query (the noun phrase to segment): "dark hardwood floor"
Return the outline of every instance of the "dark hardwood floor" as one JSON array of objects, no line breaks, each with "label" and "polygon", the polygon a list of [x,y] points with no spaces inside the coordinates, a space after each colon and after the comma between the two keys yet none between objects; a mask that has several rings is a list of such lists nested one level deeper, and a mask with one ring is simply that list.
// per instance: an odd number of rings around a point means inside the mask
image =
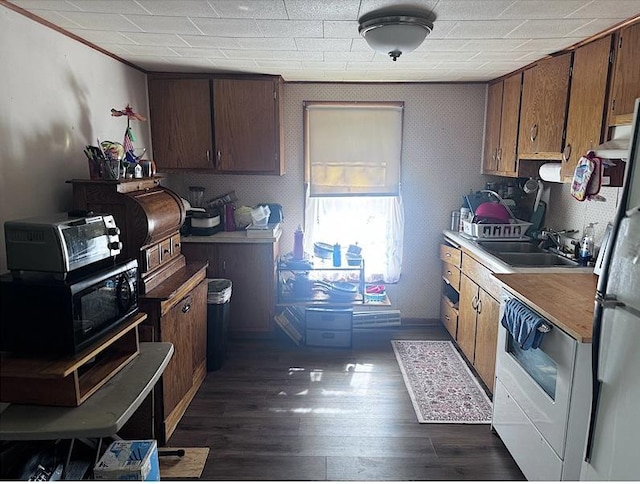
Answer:
[{"label": "dark hardwood floor", "polygon": [[201,480],[214,480],[525,480],[522,474],[497,435],[487,425],[419,424],[417,420],[390,343],[391,339],[443,340],[449,337],[442,327],[414,326],[409,328],[354,330],[352,349],[297,347],[280,334],[274,340],[230,340],[227,361],[220,370],[210,372],[167,445],[171,447],[210,447],[210,452]]}]

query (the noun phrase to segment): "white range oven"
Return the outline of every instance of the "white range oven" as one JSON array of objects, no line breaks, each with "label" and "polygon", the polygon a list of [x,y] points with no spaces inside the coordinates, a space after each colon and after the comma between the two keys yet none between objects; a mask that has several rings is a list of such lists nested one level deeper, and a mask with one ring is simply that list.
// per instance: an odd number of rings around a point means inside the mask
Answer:
[{"label": "white range oven", "polygon": [[[591,344],[580,343],[551,322],[546,321],[542,329],[546,331],[539,348],[522,350],[504,326],[499,326],[492,424],[525,476],[529,480],[579,480],[584,449],[590,404],[590,386]],[[516,297],[503,289],[500,314],[501,322],[507,300]]]}]

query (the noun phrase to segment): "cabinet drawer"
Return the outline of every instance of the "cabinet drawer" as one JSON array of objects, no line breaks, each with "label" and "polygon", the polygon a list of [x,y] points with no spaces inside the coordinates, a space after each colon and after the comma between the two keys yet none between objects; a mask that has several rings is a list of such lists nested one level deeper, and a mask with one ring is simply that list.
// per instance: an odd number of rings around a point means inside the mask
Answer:
[{"label": "cabinet drawer", "polygon": [[462,272],[465,274],[495,299],[500,301],[501,287],[497,280],[492,277],[492,272],[474,259],[465,253],[462,256]]},{"label": "cabinet drawer", "polygon": [[441,299],[441,320],[443,324],[452,337],[456,339],[457,335],[458,317],[458,312],[452,305],[451,301],[447,298],[443,296]]},{"label": "cabinet drawer", "polygon": [[141,270],[144,273],[152,271],[167,261],[180,254],[180,235],[176,235],[162,240],[143,251],[143,262]]},{"label": "cabinet drawer", "polygon": [[332,330],[343,331],[341,330],[351,331],[352,325],[352,317],[353,313],[352,309],[307,308],[305,312],[305,321],[307,330]]},{"label": "cabinet drawer", "polygon": [[459,290],[460,282],[460,269],[451,264],[445,262],[443,265],[443,269],[442,276],[445,281],[456,290]]},{"label": "cabinet drawer", "polygon": [[456,267],[460,267],[461,263],[461,254],[462,254],[460,250],[441,243],[440,248],[440,258],[444,261]]},{"label": "cabinet drawer", "polygon": [[341,347],[346,348],[351,347],[351,338],[352,334],[351,330],[347,331],[312,329],[306,329],[306,345],[309,346],[334,347]]}]

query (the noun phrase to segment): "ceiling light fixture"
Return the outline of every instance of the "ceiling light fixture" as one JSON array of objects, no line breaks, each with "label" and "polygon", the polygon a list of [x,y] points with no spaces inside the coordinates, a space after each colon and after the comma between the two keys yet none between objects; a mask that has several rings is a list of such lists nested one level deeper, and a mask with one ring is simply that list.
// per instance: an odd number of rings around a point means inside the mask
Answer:
[{"label": "ceiling light fixture", "polygon": [[359,32],[373,50],[380,53],[387,54],[395,61],[401,54],[411,52],[421,45],[425,38],[433,30],[433,23],[428,17],[411,15],[387,15],[369,18],[363,17],[360,20]]}]

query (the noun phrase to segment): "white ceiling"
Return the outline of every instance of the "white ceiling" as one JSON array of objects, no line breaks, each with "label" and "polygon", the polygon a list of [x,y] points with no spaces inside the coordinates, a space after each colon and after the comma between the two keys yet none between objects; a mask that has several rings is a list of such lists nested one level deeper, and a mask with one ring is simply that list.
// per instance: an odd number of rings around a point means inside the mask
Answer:
[{"label": "white ceiling", "polygon": [[[440,81],[486,81],[513,71],[551,53],[562,49],[640,13],[640,0],[417,0],[411,1],[373,0],[9,0],[14,4],[146,70],[155,71],[254,73],[281,75],[288,81],[398,81],[417,82]],[[417,7],[431,11],[436,18],[432,32],[416,51],[405,54],[395,63],[385,55],[375,53],[358,34],[358,18],[371,11],[393,5]]]}]

